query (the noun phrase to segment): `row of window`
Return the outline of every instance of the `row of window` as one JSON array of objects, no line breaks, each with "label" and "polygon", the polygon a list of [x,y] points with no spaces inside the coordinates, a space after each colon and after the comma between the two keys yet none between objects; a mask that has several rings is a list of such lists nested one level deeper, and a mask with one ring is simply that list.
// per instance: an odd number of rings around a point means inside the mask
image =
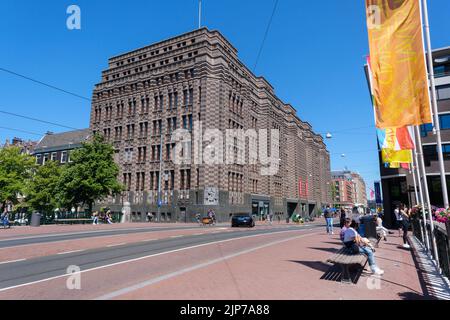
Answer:
[{"label": "row of window", "polygon": [[[120,73],[112,74],[111,77],[113,79],[118,79],[122,76],[126,76],[131,75],[131,70],[127,70]],[[179,62],[186,58],[185,57],[184,55],[180,55],[173,58],[173,62]],[[156,62],[149,64],[146,66],[148,71],[150,71],[157,67],[157,66]],[[159,61],[159,66],[162,66],[167,65],[170,63],[170,59],[167,59]],[[188,59],[198,55],[198,51],[194,51],[187,54]],[[143,71],[145,67],[141,66],[134,69],[134,73],[137,74]],[[104,80],[109,81],[110,77],[111,76],[106,76]]]},{"label": "row of window", "polygon": [[[158,86],[171,83],[177,82],[181,80],[180,72],[176,72],[171,74],[158,77],[153,79],[145,80],[140,83],[144,89],[149,88],[154,84]],[[120,95],[125,93],[126,95],[128,87],[132,91],[137,91],[139,87],[138,86],[138,82],[128,85],[123,86],[111,89],[106,90],[101,92],[97,92],[97,98],[110,97],[117,93]],[[183,71],[184,76],[183,80],[189,80],[195,78],[195,68],[191,68]],[[130,75],[131,71],[129,70],[124,72],[124,75]],[[136,72],[142,71],[142,67],[135,69]],[[113,78],[119,77],[118,75]]]},{"label": "row of window", "polygon": [[[439,121],[441,130],[446,130],[450,129],[450,114],[441,114],[443,115],[439,115]],[[428,133],[433,131],[433,127],[431,123],[429,124],[425,124],[420,126],[420,130],[421,134],[422,137],[426,137]]]},{"label": "row of window", "polygon": [[[431,165],[431,161],[438,161],[438,152],[437,145],[426,145],[424,146],[423,147],[423,151],[425,164],[426,166],[430,166]],[[450,160],[450,144],[443,144],[442,147],[443,154],[444,158],[444,160]]]},{"label": "row of window", "polygon": [[[149,183],[149,190],[157,191],[159,189],[160,177],[160,171],[151,171],[147,177],[145,172],[137,172],[135,176],[136,178],[135,191],[145,191],[145,187],[146,183]],[[165,172],[161,178],[161,190],[175,190],[175,170],[170,170]],[[180,190],[191,190],[191,169],[184,169],[179,171]],[[122,181],[126,191],[131,191],[132,187],[132,179],[133,177],[131,173],[123,173],[123,177]],[[197,169],[197,188],[199,184],[199,175]],[[150,181],[145,181],[148,176]]]},{"label": "row of window", "polygon": [[[188,42],[184,41],[176,44],[177,48],[185,47],[188,44],[186,43]],[[170,46],[163,48],[161,51],[165,53],[166,52],[171,51],[173,48],[171,44]],[[159,54],[161,50],[157,49],[150,52],[150,56],[154,56]],[[139,61],[140,60],[148,58],[147,57],[147,53],[145,53],[138,56]],[[130,57],[132,58],[128,58],[127,61],[129,63],[135,62],[136,58],[134,57]],[[124,60],[116,62],[116,66],[120,66],[124,65]],[[191,44],[194,44],[196,41],[195,37],[194,39],[191,39]]]},{"label": "row of window", "polygon": [[61,163],[72,162],[70,158],[70,151],[63,151],[60,153],[60,157],[59,158],[57,152],[38,154],[36,156],[36,162],[37,164],[41,164],[43,165],[50,160],[51,161],[57,161]]},{"label": "row of window", "polygon": [[[102,113],[103,108],[97,105],[94,109],[94,123],[98,123],[103,120],[107,121],[112,120],[113,112],[112,102],[104,107],[105,115],[103,118]],[[172,111],[177,109],[179,105],[179,97],[177,91],[168,91],[167,96],[168,106],[167,110]],[[183,89],[183,106],[186,107],[192,106],[194,102],[194,88]],[[154,110],[157,111],[162,112],[164,108],[165,98],[165,94],[159,93],[154,95]],[[141,97],[141,114],[149,114],[150,104],[150,100],[148,96]],[[136,98],[128,99],[128,116],[136,116],[137,104]],[[116,121],[124,117],[124,101],[122,100],[116,104]],[[199,104],[201,99],[201,87],[199,87]]]}]

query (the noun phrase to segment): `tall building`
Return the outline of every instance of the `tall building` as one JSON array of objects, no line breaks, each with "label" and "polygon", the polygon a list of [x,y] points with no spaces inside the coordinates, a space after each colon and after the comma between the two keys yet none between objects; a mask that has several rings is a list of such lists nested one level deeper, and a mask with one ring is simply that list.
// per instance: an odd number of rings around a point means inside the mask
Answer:
[{"label": "tall building", "polygon": [[362,206],[367,207],[368,202],[367,201],[367,193],[366,184],[363,178],[357,173],[352,173],[352,178],[355,185],[355,205],[358,206]]},{"label": "tall building", "polygon": [[[275,95],[273,87],[262,77],[255,76],[238,58],[237,51],[221,33],[203,28],[111,58],[107,70],[103,71],[101,82],[94,88],[90,125],[91,131],[105,136],[106,140],[113,144],[116,151],[116,161],[120,167],[120,178],[127,190],[120,196],[106,200],[99,205],[109,205],[112,210],[119,211],[124,202],[130,202],[135,218],[145,220],[145,214],[151,212],[160,220],[193,221],[196,213],[204,214],[212,208],[220,220],[228,220],[231,213],[249,212],[260,216],[270,212],[284,216],[293,214],[310,215],[330,201],[330,158],[322,137],[314,133],[311,126],[297,117],[295,109],[282,101]],[[267,148],[267,155],[279,162],[273,174],[267,174],[267,164],[260,161]],[[174,142],[172,133],[181,128],[192,135],[180,145]],[[259,136],[226,136],[226,130],[258,132]],[[279,139],[270,135],[266,144],[261,143],[262,130],[279,130]],[[201,157],[206,154],[207,158],[246,159],[245,164],[239,161],[211,163]],[[223,147],[223,153],[210,146]],[[212,133],[211,129],[217,129],[219,134]]]},{"label": "tall building", "polygon": [[[442,146],[444,155],[446,176],[448,189],[450,190],[450,106],[450,47],[432,50],[436,85],[436,92],[438,103],[439,120],[441,127]],[[380,153],[380,166],[382,183],[383,203],[385,214],[385,221],[389,227],[394,224],[395,218],[393,211],[395,205],[401,203],[411,206],[415,205],[414,184],[413,176],[409,170],[401,169],[394,169],[386,168],[382,162]],[[443,206],[439,165],[438,161],[436,137],[433,133],[432,124],[420,126],[420,132],[424,156],[429,191],[431,204],[439,207]]]},{"label": "tall building", "polygon": [[333,200],[332,203],[334,207],[340,207],[353,208],[356,203],[356,189],[355,184],[353,180],[352,172],[347,170],[342,171],[332,171],[331,174],[332,183],[331,187]]}]

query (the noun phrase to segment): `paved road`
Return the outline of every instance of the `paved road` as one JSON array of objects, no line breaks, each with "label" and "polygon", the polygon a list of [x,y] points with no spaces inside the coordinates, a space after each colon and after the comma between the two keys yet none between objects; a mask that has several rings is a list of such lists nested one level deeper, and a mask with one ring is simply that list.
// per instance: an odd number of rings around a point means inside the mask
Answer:
[{"label": "paved road", "polygon": [[[238,239],[242,241],[257,237],[265,237],[275,235],[282,235],[294,232],[300,232],[324,227],[319,225],[309,226],[290,226],[266,227],[250,229],[236,229],[220,230],[226,228],[218,228],[217,232],[194,235],[176,235],[170,238],[146,242],[131,243],[121,246],[98,248],[94,249],[47,256],[18,261],[12,261],[0,264],[0,293],[42,282],[50,281],[54,279],[67,278],[67,267],[74,265],[80,267],[82,272],[120,265],[129,265],[151,257],[192,249],[200,248],[216,243],[224,243]],[[98,237],[100,232],[79,233],[49,236],[43,236],[1,241],[2,246],[22,245],[27,243],[44,242],[72,239],[78,239],[82,237]],[[117,234],[118,231],[123,234],[161,230],[160,228],[146,228],[135,230],[114,230],[102,232],[102,235]],[[177,230],[189,229],[186,227],[171,228]]]},{"label": "paved road", "polygon": [[137,228],[121,229],[101,230],[78,232],[39,235],[23,236],[17,237],[10,239],[0,239],[0,248],[5,248],[24,245],[42,243],[55,242],[69,240],[74,240],[98,237],[102,236],[123,235],[144,233],[148,232],[163,231],[182,230],[200,228],[199,226],[191,225],[187,226],[167,227],[153,227]]}]

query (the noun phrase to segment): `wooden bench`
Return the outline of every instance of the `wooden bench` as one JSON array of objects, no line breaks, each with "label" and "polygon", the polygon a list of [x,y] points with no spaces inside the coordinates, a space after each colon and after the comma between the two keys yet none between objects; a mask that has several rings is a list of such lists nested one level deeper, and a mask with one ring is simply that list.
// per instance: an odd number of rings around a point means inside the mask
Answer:
[{"label": "wooden bench", "polygon": [[348,283],[352,283],[350,275],[350,266],[355,265],[359,265],[364,268],[366,264],[368,259],[366,255],[362,254],[352,254],[351,250],[343,247],[331,257],[326,261],[334,264],[340,265],[342,270],[341,278],[341,282]]},{"label": "wooden bench", "polygon": [[83,223],[83,224],[87,222],[92,223],[93,220],[88,218],[72,218],[68,219],[54,219],[55,224],[64,223],[68,223],[73,224],[75,222],[79,222]]}]

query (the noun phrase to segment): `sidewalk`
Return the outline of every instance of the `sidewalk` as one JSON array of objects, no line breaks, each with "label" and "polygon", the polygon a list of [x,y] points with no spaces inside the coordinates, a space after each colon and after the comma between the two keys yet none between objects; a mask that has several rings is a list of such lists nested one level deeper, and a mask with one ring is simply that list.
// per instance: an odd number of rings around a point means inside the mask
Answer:
[{"label": "sidewalk", "polygon": [[376,258],[380,267],[385,270],[385,275],[378,277],[363,273],[356,284],[342,284],[337,277],[327,281],[325,275],[337,269],[324,261],[342,246],[337,235],[329,236],[322,231],[309,234],[299,239],[278,244],[224,261],[204,268],[200,270],[175,277],[118,297],[118,299],[170,299],[183,300],[224,299],[277,300],[281,299],[294,300],[400,300],[431,299],[424,291],[410,250],[406,250],[401,247],[402,239],[396,235],[390,237],[387,242],[382,242],[376,252]]}]

